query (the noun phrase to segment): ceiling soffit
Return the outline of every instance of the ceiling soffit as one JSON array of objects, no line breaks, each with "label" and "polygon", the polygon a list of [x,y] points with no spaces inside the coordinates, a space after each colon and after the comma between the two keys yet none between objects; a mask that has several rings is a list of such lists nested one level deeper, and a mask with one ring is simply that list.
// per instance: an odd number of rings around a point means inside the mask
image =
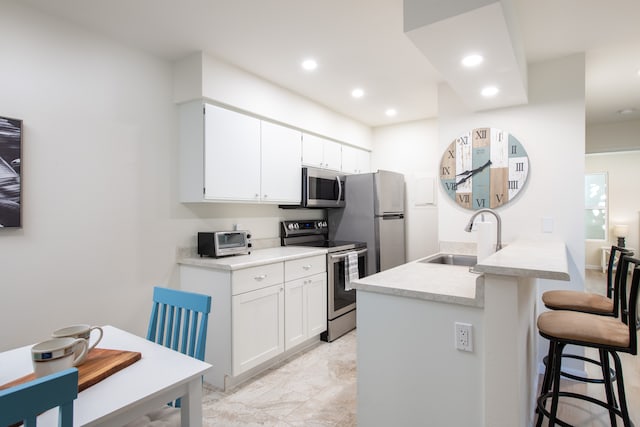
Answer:
[{"label": "ceiling soffit", "polygon": [[[443,9],[441,0],[430,0],[426,1],[404,0],[404,29],[406,34],[468,107],[474,111],[478,111],[524,104],[527,103],[527,88],[526,61],[519,42],[511,31],[506,12],[501,1],[478,0],[463,2],[453,2],[456,6]],[[485,60],[478,66],[466,69],[461,63],[462,58],[470,54],[481,54]],[[488,86],[496,86],[500,92],[492,97],[481,96],[481,90]]]}]

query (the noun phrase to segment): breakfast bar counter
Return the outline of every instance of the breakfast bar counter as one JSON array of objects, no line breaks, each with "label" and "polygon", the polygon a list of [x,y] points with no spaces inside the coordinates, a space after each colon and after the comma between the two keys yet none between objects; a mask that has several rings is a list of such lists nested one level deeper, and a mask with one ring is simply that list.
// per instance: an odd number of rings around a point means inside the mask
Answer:
[{"label": "breakfast bar counter", "polygon": [[[426,263],[419,260],[358,280],[353,286],[357,289],[358,365],[358,421],[363,425],[425,425],[425,419],[431,425],[469,425],[491,427],[529,426],[532,420],[537,382],[536,314],[537,278],[569,281],[567,256],[564,242],[552,240],[530,241],[514,241],[473,267],[474,273],[469,272],[469,267]],[[456,350],[456,323],[470,329],[469,343],[472,351]]]}]

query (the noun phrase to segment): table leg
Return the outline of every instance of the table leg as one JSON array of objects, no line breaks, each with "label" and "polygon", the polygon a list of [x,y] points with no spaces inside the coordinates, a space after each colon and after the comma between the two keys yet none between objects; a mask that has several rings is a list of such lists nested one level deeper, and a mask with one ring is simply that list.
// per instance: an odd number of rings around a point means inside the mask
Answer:
[{"label": "table leg", "polygon": [[202,427],[202,379],[198,377],[189,382],[188,387],[188,393],[181,398],[181,427]]}]

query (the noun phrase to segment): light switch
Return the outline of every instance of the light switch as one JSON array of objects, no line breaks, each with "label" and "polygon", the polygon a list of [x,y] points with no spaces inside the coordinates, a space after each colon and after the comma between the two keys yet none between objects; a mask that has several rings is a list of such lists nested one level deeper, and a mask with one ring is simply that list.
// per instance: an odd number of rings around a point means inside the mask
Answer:
[{"label": "light switch", "polygon": [[551,217],[543,217],[542,220],[542,232],[545,233],[552,233],[553,231],[553,218]]}]

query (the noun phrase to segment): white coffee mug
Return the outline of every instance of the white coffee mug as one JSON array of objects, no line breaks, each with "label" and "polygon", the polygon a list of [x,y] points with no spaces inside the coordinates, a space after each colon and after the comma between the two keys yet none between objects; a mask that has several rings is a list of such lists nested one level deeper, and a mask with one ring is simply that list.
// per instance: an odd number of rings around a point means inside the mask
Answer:
[{"label": "white coffee mug", "polygon": [[[74,338],[66,337],[64,338],[56,338],[39,343],[33,346],[31,350],[32,362],[36,377],[40,377],[48,375],[79,365],[85,360],[88,350],[87,340],[80,338]],[[75,356],[75,352],[79,347],[79,355]]]},{"label": "white coffee mug", "polygon": [[[78,324],[65,327],[57,330],[52,333],[52,338],[57,338],[68,337],[86,339],[88,347],[88,351],[92,350],[101,340],[103,335],[103,331],[101,327],[97,326],[92,326],[85,324]],[[97,330],[99,334],[97,340],[93,344],[89,345],[91,333],[92,330]]]}]

